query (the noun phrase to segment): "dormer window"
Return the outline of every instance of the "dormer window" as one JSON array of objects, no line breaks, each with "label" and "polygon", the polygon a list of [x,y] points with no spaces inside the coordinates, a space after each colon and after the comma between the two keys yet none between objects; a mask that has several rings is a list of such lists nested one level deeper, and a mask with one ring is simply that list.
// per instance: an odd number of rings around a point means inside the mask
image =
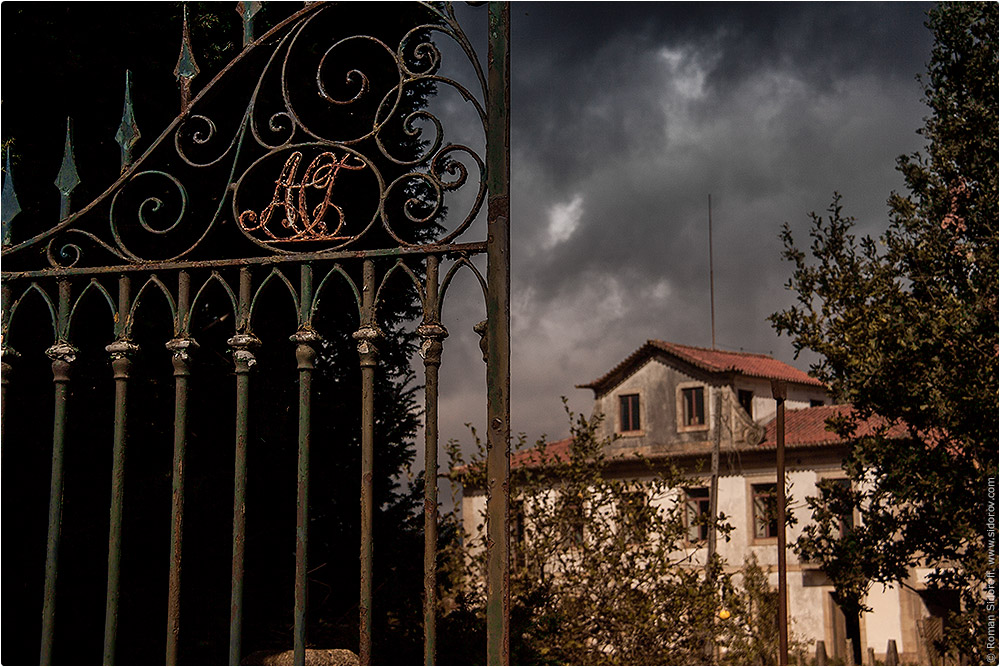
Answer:
[{"label": "dormer window", "polygon": [[620,396],[620,409],[619,432],[625,433],[641,431],[639,394],[628,394]]},{"label": "dormer window", "polygon": [[695,428],[702,427],[706,425],[704,386],[681,388],[682,418],[681,424],[685,428]]}]

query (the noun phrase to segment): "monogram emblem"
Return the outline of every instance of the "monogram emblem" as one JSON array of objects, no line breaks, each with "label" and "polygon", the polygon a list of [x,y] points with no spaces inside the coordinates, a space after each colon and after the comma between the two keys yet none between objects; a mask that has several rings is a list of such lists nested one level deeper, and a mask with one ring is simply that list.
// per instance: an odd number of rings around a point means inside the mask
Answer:
[{"label": "monogram emblem", "polygon": [[[368,167],[358,158],[349,152],[339,159],[334,152],[323,152],[313,159],[298,180],[298,170],[303,157],[301,152],[295,151],[287,159],[278,176],[271,201],[259,214],[253,210],[243,211],[239,216],[239,224],[247,232],[262,234],[264,242],[318,241],[345,240],[348,236],[340,235],[345,225],[345,217],[342,208],[330,200],[338,174],[343,170],[358,171]],[[310,208],[310,199],[314,202],[319,201]]]}]

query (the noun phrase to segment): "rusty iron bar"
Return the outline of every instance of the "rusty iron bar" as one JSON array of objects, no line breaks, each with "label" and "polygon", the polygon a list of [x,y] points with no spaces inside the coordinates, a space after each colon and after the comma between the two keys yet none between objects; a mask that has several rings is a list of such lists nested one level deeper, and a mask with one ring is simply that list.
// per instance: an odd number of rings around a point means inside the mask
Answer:
[{"label": "rusty iron bar", "polygon": [[76,358],[76,350],[64,338],[68,330],[70,306],[70,284],[68,280],[60,280],[58,286],[57,341],[45,352],[51,360],[55,395],[54,400],[53,439],[46,557],[40,657],[40,665],[52,665],[56,597],[63,497],[63,469],[69,387],[72,365]]},{"label": "rusty iron bar", "polygon": [[73,133],[73,127],[72,120],[68,116],[63,161],[54,184],[60,193],[60,208],[59,219],[63,220],[69,217],[71,209],[71,193],[81,182],[76,168],[72,143]]},{"label": "rusty iron bar", "polygon": [[[3,436],[7,401],[6,397],[7,389],[13,369],[11,363],[19,354],[12,348],[6,346],[7,326],[8,322],[4,321],[1,334],[3,338],[0,342],[0,442],[4,441]],[[9,312],[12,298],[12,290],[10,284],[3,284],[0,288],[0,310],[5,320]]]},{"label": "rusty iron bar", "polygon": [[486,337],[488,353],[487,370],[488,411],[487,452],[487,664],[509,664],[509,627],[510,593],[509,565],[510,389],[510,241],[509,237],[510,115],[509,67],[510,7],[506,2],[489,2],[489,13],[487,169],[488,202],[487,283],[488,287],[487,310],[488,331]]},{"label": "rusty iron bar", "polygon": [[433,665],[436,661],[437,562],[438,476],[438,380],[443,348],[443,341],[449,334],[440,321],[439,282],[439,256],[429,254],[426,265],[426,291],[424,303],[424,321],[416,331],[422,339],[420,350],[425,370],[425,462],[424,485],[424,659],[426,665]]},{"label": "rusty iron bar", "polygon": [[363,261],[363,280],[361,326],[353,335],[358,343],[362,380],[361,498],[360,591],[359,612],[360,616],[359,641],[359,662],[363,665],[371,664],[373,521],[373,461],[374,439],[374,381],[378,350],[374,343],[382,336],[375,322],[375,306],[374,301],[376,286],[373,260],[369,258]]},{"label": "rusty iron bar", "polygon": [[190,353],[199,347],[197,342],[188,336],[188,318],[190,307],[190,279],[188,272],[180,271],[178,277],[177,335],[165,345],[172,354],[172,361],[175,384],[175,402],[170,551],[168,583],[168,599],[165,664],[177,665],[180,625],[180,595],[184,510],[184,480],[186,451],[188,431],[187,424],[187,411],[191,370]]},{"label": "rusty iron bar", "polygon": [[785,461],[785,412],[786,386],[785,382],[771,380],[772,394],[777,404],[776,427],[776,459],[777,528],[778,572],[778,618],[779,640],[778,665],[788,665],[788,625],[787,592],[786,533]]},{"label": "rusty iron bar", "polygon": [[122,539],[122,520],[124,496],[124,476],[127,436],[128,385],[133,357],[138,348],[128,340],[128,323],[131,301],[131,278],[123,275],[119,280],[119,298],[116,329],[117,327],[117,340],[105,348],[110,355],[115,383],[115,403],[111,490],[111,503],[109,517],[108,562],[104,646],[104,665],[114,665],[119,612],[120,574]]},{"label": "rusty iron bar", "polygon": [[245,48],[254,41],[254,32],[253,19],[256,13],[261,9],[262,3],[256,0],[253,1],[243,0],[237,3],[236,11],[241,16],[243,27],[243,33],[242,46]]},{"label": "rusty iron bar", "polygon": [[132,84],[131,71],[126,69],[124,104],[122,119],[115,138],[121,149],[121,173],[124,174],[134,161],[132,152],[141,135],[135,119],[132,98]]},{"label": "rusty iron bar", "polygon": [[188,9],[187,2],[184,2],[182,12],[182,34],[181,47],[178,60],[173,73],[178,82],[180,89],[180,108],[181,114],[186,113],[189,107],[191,98],[191,81],[199,74],[200,70],[195,60],[191,43],[188,19]]},{"label": "rusty iron bar", "polygon": [[303,263],[300,270],[300,299],[299,330],[289,338],[296,344],[295,354],[299,373],[299,409],[296,530],[296,559],[294,605],[294,640],[293,665],[305,665],[308,599],[308,550],[310,449],[311,427],[312,376],[317,356],[316,345],[320,338],[311,328],[310,315],[313,296],[313,281],[312,266]]},{"label": "rusty iron bar", "polygon": [[233,350],[236,378],[235,434],[232,559],[229,665],[239,665],[241,660],[245,553],[247,458],[250,379],[250,372],[256,361],[253,351],[261,343],[250,331],[251,278],[249,268],[243,268],[240,272],[238,333],[227,342]]},{"label": "rusty iron bar", "polygon": [[327,260],[336,262],[345,260],[432,254],[462,257],[486,252],[487,246],[485,242],[399,247],[371,250],[324,251],[289,255],[279,255],[248,258],[194,261],[144,262],[128,265],[115,266],[47,269],[33,271],[7,272],[2,273],[2,281],[58,277],[89,276],[154,271],[236,267],[265,266]]}]

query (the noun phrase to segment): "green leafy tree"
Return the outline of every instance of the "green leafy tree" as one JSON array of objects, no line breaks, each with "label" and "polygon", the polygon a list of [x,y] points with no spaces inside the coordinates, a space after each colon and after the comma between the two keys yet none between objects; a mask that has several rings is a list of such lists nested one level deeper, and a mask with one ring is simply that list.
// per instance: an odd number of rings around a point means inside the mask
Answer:
[{"label": "green leafy tree", "polygon": [[[724,562],[717,555],[708,568],[703,566],[704,551],[687,541],[690,525],[683,488],[694,484],[675,467],[633,458],[634,477],[624,478],[612,469],[620,461],[605,454],[609,441],[596,436],[600,417],[590,419],[570,413],[572,441],[567,451],[552,449],[543,439],[512,472],[511,652],[515,664],[704,664],[714,647],[724,662],[758,664],[777,655],[776,597],[760,568],[744,568],[738,577],[724,571]],[[451,549],[451,566],[443,599],[452,599],[454,618],[480,618],[485,605],[481,588],[484,550],[481,539],[466,535],[466,549]],[[460,470],[465,488],[481,486],[485,480],[480,456]],[[725,540],[732,528],[720,514],[716,526]]]},{"label": "green leafy tree", "polygon": [[[784,256],[796,265],[788,287],[797,294],[797,304],[770,317],[775,329],[791,337],[797,354],[807,349],[820,355],[812,370],[840,399],[854,404],[854,414],[832,425],[854,443],[845,464],[855,490],[830,488],[812,502],[815,523],[807,528],[798,545],[799,554],[818,561],[835,582],[840,603],[858,608],[873,582],[904,584],[914,566],[932,567],[927,588],[958,593],[962,603],[947,619],[941,648],[983,663],[987,620],[986,580],[997,572],[988,539],[988,481],[997,476],[998,228],[997,205],[997,5],[947,2],[930,11],[927,24],[936,37],[923,90],[931,113],[920,132],[927,140],[926,153],[903,156],[897,162],[910,194],[890,196],[890,226],[879,238],[857,238],[836,194],[826,218],[812,214],[810,259],[797,247],[787,226],[783,230]],[[859,511],[863,523],[841,538],[838,518],[851,509]],[[876,415],[881,426],[865,437],[854,437],[858,424]]]}]

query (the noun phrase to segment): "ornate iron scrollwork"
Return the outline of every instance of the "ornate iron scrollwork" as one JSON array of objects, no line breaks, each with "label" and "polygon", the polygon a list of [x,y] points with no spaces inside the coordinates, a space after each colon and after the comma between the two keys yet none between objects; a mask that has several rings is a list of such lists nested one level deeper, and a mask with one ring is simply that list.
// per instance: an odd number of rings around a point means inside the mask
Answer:
[{"label": "ornate iron scrollwork", "polygon": [[[451,243],[465,232],[480,212],[486,196],[485,163],[480,151],[467,145],[446,142],[442,117],[425,106],[427,96],[446,87],[457,92],[485,136],[485,81],[481,65],[449,6],[422,2],[428,20],[391,37],[349,33],[325,4],[309,5],[253,43],[195,97],[183,99],[182,112],[140,157],[123,159],[123,176],[93,202],[36,236],[4,245],[3,257],[31,271],[30,248],[43,247],[51,269],[190,260],[217,255],[221,246],[233,259],[349,248],[363,250]],[[451,40],[471,63],[475,78],[471,88],[441,73],[446,58],[435,40]],[[460,202],[466,211],[453,210],[460,203],[448,201],[455,224],[444,230],[437,227],[447,194],[465,188],[474,190]],[[225,236],[232,227],[240,230],[237,243]]]}]

